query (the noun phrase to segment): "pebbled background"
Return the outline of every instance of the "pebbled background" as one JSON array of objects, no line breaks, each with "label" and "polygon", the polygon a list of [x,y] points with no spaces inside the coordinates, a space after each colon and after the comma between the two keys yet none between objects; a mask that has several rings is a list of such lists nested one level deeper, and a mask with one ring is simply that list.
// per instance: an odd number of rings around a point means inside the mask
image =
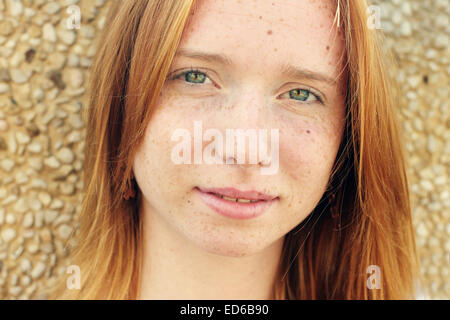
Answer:
[{"label": "pebbled background", "polygon": [[[84,141],[84,122],[79,111],[87,104],[86,86],[93,57],[96,51],[95,39],[104,23],[104,19],[110,0],[0,0],[0,299],[43,299],[42,287],[54,285],[56,275],[66,273],[67,253],[65,247],[70,236],[76,227],[83,186],[81,179]],[[401,69],[394,74],[401,88],[399,112],[408,153],[411,194],[414,222],[422,267],[423,285],[421,298],[450,299],[450,144],[449,107],[450,51],[449,47],[450,27],[450,5],[447,0],[378,0],[373,3],[380,11],[381,23],[379,31],[386,36],[386,49],[392,49]],[[75,23],[72,12],[67,12],[67,7],[77,5],[81,14],[81,29],[68,29],[67,21]]]}]

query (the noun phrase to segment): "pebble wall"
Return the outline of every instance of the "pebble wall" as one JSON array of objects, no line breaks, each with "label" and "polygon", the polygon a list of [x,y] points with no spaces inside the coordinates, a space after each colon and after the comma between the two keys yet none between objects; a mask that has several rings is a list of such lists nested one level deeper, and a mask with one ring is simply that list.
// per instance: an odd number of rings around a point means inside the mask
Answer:
[{"label": "pebble wall", "polygon": [[[80,112],[87,102],[86,86],[92,59],[96,51],[95,39],[103,25],[109,0],[0,0],[0,299],[34,299],[45,298],[40,288],[53,285],[57,274],[64,273],[67,260],[66,243],[77,224],[83,185],[81,178],[83,156],[84,123]],[[450,55],[449,43],[450,27],[449,23],[450,5],[447,0],[378,0],[381,17],[381,30],[387,38],[386,48],[393,49],[400,69],[396,76],[402,90],[399,112],[406,141],[414,221],[424,281],[423,293],[425,298],[450,298],[450,204],[449,171],[450,156],[449,103]],[[77,5],[81,13],[81,26],[80,30],[67,28],[67,20],[72,21],[72,12],[66,10],[72,5]]]}]

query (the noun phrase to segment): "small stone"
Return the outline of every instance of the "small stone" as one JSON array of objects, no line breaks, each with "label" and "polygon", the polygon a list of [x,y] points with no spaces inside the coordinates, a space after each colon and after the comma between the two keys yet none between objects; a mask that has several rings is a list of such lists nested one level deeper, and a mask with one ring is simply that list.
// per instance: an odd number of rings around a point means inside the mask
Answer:
[{"label": "small stone", "polygon": [[14,167],[15,164],[13,160],[9,159],[2,159],[0,163],[0,168],[6,172],[11,172]]},{"label": "small stone", "polygon": [[38,262],[36,266],[33,269],[30,274],[33,279],[36,279],[40,277],[44,272],[46,268],[46,265],[44,263],[40,262]]},{"label": "small stone", "polygon": [[42,211],[38,212],[37,212],[35,216],[35,225],[37,228],[41,228],[43,226],[44,220],[44,212]]},{"label": "small stone", "polygon": [[422,79],[420,76],[410,76],[407,81],[411,88],[415,88],[421,83]]},{"label": "small stone", "polygon": [[1,238],[7,243],[13,240],[16,236],[16,231],[14,229],[10,228],[6,229],[1,232]]},{"label": "small stone", "polygon": [[436,48],[443,49],[447,48],[449,45],[449,38],[448,34],[442,33],[438,33],[434,39],[434,41]]},{"label": "small stone", "polygon": [[72,228],[70,226],[63,224],[58,228],[58,232],[59,236],[63,239],[67,239],[70,235],[72,231]]},{"label": "small stone", "polygon": [[34,211],[38,211],[42,209],[42,204],[38,199],[34,198],[30,199],[29,203],[29,207]]},{"label": "small stone", "polygon": [[[69,46],[73,45],[75,42],[77,37],[76,33],[70,30],[64,31],[59,32],[59,37],[62,41],[65,44]],[[70,58],[70,56],[68,57]],[[68,60],[70,61],[70,59]]]},{"label": "small stone", "polygon": [[[31,168],[32,168],[38,172],[40,172],[43,168],[43,160],[40,158],[34,157],[30,157],[28,160],[28,162]],[[30,147],[31,143],[29,146]]]},{"label": "small stone", "polygon": [[84,124],[82,119],[80,115],[77,115],[71,114],[68,119],[69,124],[74,128],[76,129],[80,129],[83,128]]},{"label": "small stone", "polygon": [[36,179],[36,178],[32,180],[30,184],[30,187],[37,189],[47,189],[48,187],[48,185],[45,180],[41,179]]},{"label": "small stone", "polygon": [[42,152],[42,147],[39,142],[35,141],[28,145],[28,150],[32,153],[38,154]]},{"label": "small stone", "polygon": [[52,53],[48,58],[49,64],[49,68],[52,68],[54,71],[63,69],[66,63],[67,59],[65,55],[61,53],[57,52],[56,53]]},{"label": "small stone", "polygon": [[56,155],[57,158],[62,162],[66,164],[72,164],[75,159],[75,157],[71,149],[67,148],[61,148]]},{"label": "small stone", "polygon": [[17,260],[21,255],[23,253],[24,249],[23,245],[19,245],[16,249],[14,249],[12,253],[13,259]]},{"label": "small stone", "polygon": [[22,287],[18,286],[14,286],[9,288],[9,292],[12,296],[16,297],[20,295],[22,293],[23,289]]},{"label": "small stone", "polygon": [[[4,206],[8,205],[17,201],[18,198],[17,195],[13,195],[15,194],[11,195],[4,199],[1,204]],[[17,205],[17,203],[16,203],[14,207],[18,206]],[[4,181],[6,180],[5,178]]]},{"label": "small stone", "polygon": [[29,276],[25,275],[21,278],[20,282],[22,286],[27,287],[31,282],[31,278]]},{"label": "small stone", "polygon": [[30,242],[27,247],[27,251],[32,254],[34,254],[39,251],[39,246],[38,244],[34,242]]},{"label": "small stone", "polygon": [[16,183],[20,185],[25,183],[29,181],[29,179],[27,175],[22,171],[18,171],[15,177],[15,179]]},{"label": "small stone", "polygon": [[93,39],[95,36],[95,30],[93,26],[87,25],[83,25],[81,28],[81,35],[85,38],[89,39]]},{"label": "small stone", "polygon": [[44,160],[44,164],[49,167],[55,169],[60,167],[60,162],[54,156],[50,156],[52,157],[47,158]]},{"label": "small stone", "polygon": [[76,131],[72,131],[67,137],[67,142],[70,143],[75,143],[81,141],[82,137],[80,132]]},{"label": "small stone", "polygon": [[[75,67],[73,68],[79,67],[80,63],[80,58],[77,54],[73,53],[70,53],[68,57],[67,65],[70,67]],[[0,71],[1,72],[1,68]],[[1,73],[0,74],[1,76]],[[1,77],[0,78],[1,80]]]},{"label": "small stone", "polygon": [[65,195],[73,195],[75,191],[75,187],[74,184],[70,183],[61,183],[60,188],[61,193]]},{"label": "small stone", "polygon": [[4,120],[0,120],[0,132],[5,132],[7,131],[9,127],[8,123]]},{"label": "small stone", "polygon": [[421,182],[420,180],[420,185],[424,190],[428,191],[432,191],[434,188],[433,184],[428,180],[422,180]]},{"label": "small stone", "polygon": [[34,221],[34,217],[32,213],[28,212],[24,217],[22,223],[23,227],[27,228],[32,227]]},{"label": "small stone", "polygon": [[394,24],[398,25],[402,22],[403,18],[401,12],[396,10],[392,14],[391,19]]},{"label": "small stone", "polygon": [[53,15],[57,13],[61,10],[61,5],[59,3],[55,2],[51,2],[49,3],[48,3],[43,7],[44,11],[50,15]]},{"label": "small stone", "polygon": [[437,56],[437,51],[435,49],[429,48],[425,51],[425,57],[428,59],[435,59]]},{"label": "small stone", "polygon": [[78,69],[72,69],[68,75],[69,77],[69,82],[70,87],[75,89],[79,88],[83,85],[84,81],[84,76],[82,71]]},{"label": "small stone", "polygon": [[50,224],[55,220],[58,215],[58,211],[54,210],[46,210],[44,214],[44,220],[46,224]]},{"label": "small stone", "polygon": [[84,57],[80,59],[80,63],[81,67],[86,68],[90,68],[92,65],[92,59],[84,58]]},{"label": "small stone", "polygon": [[12,81],[18,84],[22,84],[27,82],[31,76],[32,75],[32,71],[31,70],[25,71],[23,71],[19,69],[11,69],[10,73],[11,75]]},{"label": "small stone", "polygon": [[57,35],[55,29],[53,25],[49,23],[46,23],[43,27],[43,39],[48,41],[54,43],[57,41]]},{"label": "small stone", "polygon": [[420,223],[419,223],[416,230],[417,230],[417,233],[420,237],[425,238],[427,237],[429,233],[428,230],[422,222]]},{"label": "small stone", "polygon": [[45,97],[45,93],[42,89],[38,88],[34,90],[32,96],[36,102],[42,102]]},{"label": "small stone", "polygon": [[8,0],[8,2],[9,12],[12,16],[17,17],[21,16],[24,10],[24,8],[21,2],[21,0]]},{"label": "small stone", "polygon": [[29,136],[28,135],[23,133],[19,131],[19,132],[16,133],[16,138],[19,144],[24,144],[24,145],[28,144],[31,140]]},{"label": "small stone", "polygon": [[44,206],[48,206],[51,202],[51,195],[46,192],[41,192],[38,194],[38,198]]},{"label": "small stone", "polygon": [[24,212],[28,211],[29,207],[25,199],[23,198],[19,198],[21,199],[17,200],[13,208],[14,208],[15,211],[19,213],[26,213]]},{"label": "small stone", "polygon": [[400,34],[404,36],[410,36],[412,35],[412,31],[411,24],[406,20],[404,20],[401,25],[400,28]]},{"label": "small stone", "polygon": [[63,208],[64,204],[64,202],[62,200],[58,199],[54,199],[51,204],[50,207],[52,209],[59,209]]},{"label": "small stone", "polygon": [[12,213],[8,213],[6,216],[6,223],[9,224],[14,224],[16,222],[16,218],[15,217]]},{"label": "small stone", "polygon": [[21,268],[22,272],[27,273],[31,270],[32,265],[30,260],[26,258],[25,258],[20,261],[20,270]]},{"label": "small stone", "polygon": [[0,94],[4,94],[10,92],[11,89],[9,85],[5,83],[0,83]]}]

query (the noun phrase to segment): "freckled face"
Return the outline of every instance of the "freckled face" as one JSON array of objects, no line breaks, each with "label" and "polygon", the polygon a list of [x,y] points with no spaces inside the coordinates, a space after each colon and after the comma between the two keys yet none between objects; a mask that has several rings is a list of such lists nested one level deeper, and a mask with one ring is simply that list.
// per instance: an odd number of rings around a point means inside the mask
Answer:
[{"label": "freckled face", "polygon": [[[143,208],[141,213],[162,221],[181,237],[210,252],[226,255],[240,256],[256,253],[276,242],[306,218],[312,211],[324,193],[342,136],[345,112],[344,102],[346,75],[343,71],[344,49],[343,41],[333,22],[335,8],[326,1],[280,0],[264,1],[215,0],[199,2],[198,11],[190,17],[167,81],[134,162],[134,172],[143,196]],[[212,128],[217,129],[225,135],[225,129],[279,129],[279,171],[273,175],[261,175],[259,165],[209,165],[205,164],[175,165],[171,159],[171,152],[176,143],[170,140],[175,129],[187,129],[193,134],[193,121],[203,121],[203,131]],[[194,187],[209,188],[233,187],[240,190],[255,190],[278,197],[265,213],[255,218],[242,220],[225,217],[211,210],[200,198]],[[222,55],[222,59],[206,58],[192,52]]]}]

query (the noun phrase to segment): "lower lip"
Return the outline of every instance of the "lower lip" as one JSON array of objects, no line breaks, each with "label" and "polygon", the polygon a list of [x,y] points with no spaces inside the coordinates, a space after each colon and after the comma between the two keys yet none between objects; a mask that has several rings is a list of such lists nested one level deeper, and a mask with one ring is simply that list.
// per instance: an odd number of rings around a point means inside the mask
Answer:
[{"label": "lower lip", "polygon": [[269,200],[263,200],[256,202],[244,203],[228,201],[214,195],[210,193],[203,192],[197,189],[195,189],[199,194],[204,203],[209,207],[218,213],[222,215],[230,218],[239,219],[248,219],[255,218],[263,214],[273,203],[277,199]]}]

